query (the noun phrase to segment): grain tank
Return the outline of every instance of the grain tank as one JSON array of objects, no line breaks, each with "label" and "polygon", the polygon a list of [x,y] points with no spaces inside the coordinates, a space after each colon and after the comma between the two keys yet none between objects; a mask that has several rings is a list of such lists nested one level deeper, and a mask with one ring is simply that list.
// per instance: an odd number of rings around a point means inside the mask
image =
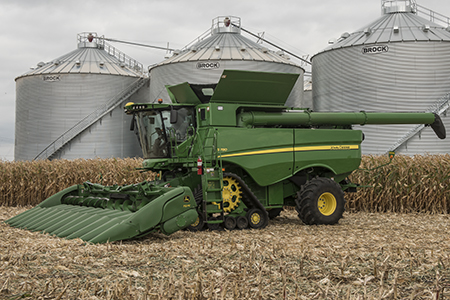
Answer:
[{"label": "grain tank", "polygon": [[212,20],[211,29],[199,37],[192,43],[181,50],[176,50],[171,57],[150,68],[150,102],[156,102],[158,98],[169,99],[165,86],[177,84],[181,82],[188,82],[196,84],[217,84],[223,71],[227,69],[268,72],[295,73],[300,75],[298,80],[287,100],[286,106],[304,107],[302,103],[303,95],[303,78],[304,70],[299,66],[290,60],[288,56],[281,51],[274,51],[241,35],[241,18],[232,16],[220,16]]},{"label": "grain tank", "polygon": [[[449,126],[450,120],[446,115],[450,97],[450,25],[446,19],[439,20],[440,15],[418,5],[413,1],[382,1],[382,16],[352,33],[344,33],[336,42],[312,57],[313,95],[314,111],[345,111],[354,110],[377,111],[430,111],[440,114],[444,123]],[[438,140],[429,129],[413,125],[361,127],[367,139],[361,147],[364,154],[380,154],[393,149],[405,154],[430,153],[447,153],[450,146],[449,140]],[[420,15],[437,16],[431,21]]]},{"label": "grain tank", "polygon": [[138,142],[128,130],[128,123],[122,112],[122,107],[131,97],[135,100],[147,101],[148,90],[144,92],[145,86],[136,94],[136,90],[149,80],[144,76],[142,65],[106,43],[94,33],[82,33],[77,36],[78,45],[77,49],[47,63],[39,63],[37,67],[16,78],[16,99],[15,160],[25,160],[62,158],[66,159],[85,158],[132,157],[141,155]]}]

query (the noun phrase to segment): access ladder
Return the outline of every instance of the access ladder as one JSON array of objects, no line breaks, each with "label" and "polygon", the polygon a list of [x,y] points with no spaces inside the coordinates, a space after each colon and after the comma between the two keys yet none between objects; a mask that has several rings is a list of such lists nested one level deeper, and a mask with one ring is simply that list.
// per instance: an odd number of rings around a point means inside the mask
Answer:
[{"label": "access ladder", "polygon": [[203,153],[203,157],[201,157],[203,164],[202,184],[203,198],[201,205],[201,212],[204,221],[210,229],[216,229],[224,220],[223,201],[222,197],[223,185],[223,178],[222,161],[218,154],[217,143],[218,135],[218,131],[213,129],[208,129]]}]

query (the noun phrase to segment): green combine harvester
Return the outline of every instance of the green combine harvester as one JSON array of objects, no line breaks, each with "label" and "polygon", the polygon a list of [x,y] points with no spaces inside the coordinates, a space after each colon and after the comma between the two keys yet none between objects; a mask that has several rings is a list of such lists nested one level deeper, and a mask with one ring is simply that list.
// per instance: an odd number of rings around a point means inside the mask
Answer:
[{"label": "green combine harvester", "polygon": [[429,124],[440,138],[445,138],[445,129],[438,115],[427,113],[316,112],[283,106],[298,78],[297,74],[266,73],[226,70],[217,85],[196,85],[185,83],[167,87],[172,103],[135,104],[127,103],[124,111],[131,116],[133,130],[137,132],[145,159],[141,170],[156,172],[155,181],[122,186],[104,186],[88,182],[70,187],[50,197],[37,206],[6,221],[11,226],[68,238],[80,238],[93,244],[135,238],[157,231],[168,235],[184,228],[196,231],[206,228],[213,230],[223,227],[229,230],[266,227],[270,219],[278,216],[285,206],[295,207],[301,220],[306,224],[335,224],[341,219],[345,204],[344,192],[355,192],[357,187],[348,180],[348,176],[359,167],[361,159],[361,144],[364,138],[361,131],[352,129],[353,124]]}]

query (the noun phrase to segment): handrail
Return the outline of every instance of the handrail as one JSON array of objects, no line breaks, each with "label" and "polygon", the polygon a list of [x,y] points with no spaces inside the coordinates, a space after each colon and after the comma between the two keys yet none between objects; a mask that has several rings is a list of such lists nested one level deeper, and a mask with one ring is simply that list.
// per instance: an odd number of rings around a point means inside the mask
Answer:
[{"label": "handrail", "polygon": [[122,102],[133,94],[147,82],[150,79],[146,77],[140,77],[135,81],[115,96],[109,101],[99,107],[61,135],[57,139],[51,143],[36,156],[34,160],[44,159],[48,159],[52,156],[65,145],[72,140],[82,132],[88,128],[105,115],[117,107]]},{"label": "handrail", "polygon": [[97,46],[97,48],[102,49],[108,53],[109,55],[113,56],[126,66],[142,75],[144,74],[144,69],[142,64],[136,60],[127,55],[113,46],[105,42],[106,40],[117,41],[115,40],[106,38],[103,36],[97,36],[97,33],[93,32],[85,32],[77,34],[77,39],[78,43],[95,42]]},{"label": "handrail", "polygon": [[130,57],[116,48],[109,44],[105,42],[104,43],[104,49],[108,54],[113,56],[116,57],[119,61],[123,63],[128,67],[141,74],[143,74],[143,69],[144,71],[143,65],[136,60]]},{"label": "handrail", "polygon": [[450,27],[450,17],[448,17],[444,15],[431,10],[422,6],[418,4],[416,4],[417,9],[417,13],[420,13],[429,17],[431,22],[438,23],[438,21],[441,25],[444,24],[448,27],[449,25]]},{"label": "handrail", "polygon": [[195,39],[190,42],[186,45],[180,50],[181,52],[186,50],[188,49],[195,44],[210,36],[211,36],[211,29],[209,29],[207,30]]}]

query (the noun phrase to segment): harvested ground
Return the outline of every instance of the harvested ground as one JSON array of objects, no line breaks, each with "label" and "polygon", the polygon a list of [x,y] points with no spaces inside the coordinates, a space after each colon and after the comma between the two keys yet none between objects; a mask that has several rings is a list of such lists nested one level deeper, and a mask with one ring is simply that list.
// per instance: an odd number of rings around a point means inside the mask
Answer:
[{"label": "harvested ground", "polygon": [[[285,211],[264,230],[178,232],[168,237],[156,233],[139,240],[95,245],[87,244],[81,240],[66,240],[10,227],[2,222],[0,224],[0,299],[233,299],[450,299],[450,215],[433,214],[347,213],[337,226],[304,226],[293,211]],[[25,208],[0,207],[0,221],[5,220],[25,210]]]}]

